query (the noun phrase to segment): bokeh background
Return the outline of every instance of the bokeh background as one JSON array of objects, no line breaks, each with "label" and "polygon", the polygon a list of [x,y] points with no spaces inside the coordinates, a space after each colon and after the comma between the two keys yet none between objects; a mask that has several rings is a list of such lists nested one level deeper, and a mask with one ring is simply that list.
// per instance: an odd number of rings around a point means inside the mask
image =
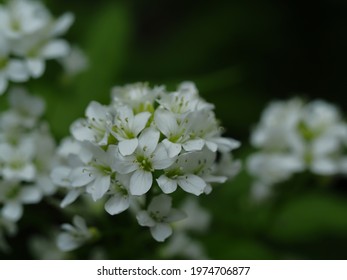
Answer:
[{"label": "bokeh background", "polygon": [[[28,83],[32,91],[44,97],[47,102],[47,117],[58,140],[68,134],[70,122],[83,115],[87,105],[92,99],[108,104],[111,86],[146,80],[151,85],[166,84],[168,89],[174,89],[179,82],[189,80],[195,82],[202,96],[216,106],[216,113],[226,130],[226,135],[242,141],[242,147],[233,153],[244,162],[253,149],[249,146],[249,137],[253,126],[258,122],[261,112],[270,101],[299,95],[309,100],[320,98],[335,104],[345,113],[347,108],[346,102],[347,84],[346,80],[347,50],[347,2],[343,0],[318,0],[313,3],[298,0],[284,1],[266,0],[260,1],[238,0],[211,1],[160,0],[99,0],[46,0],[46,4],[55,16],[71,10],[75,15],[76,21],[66,36],[71,43],[77,45],[85,51],[89,59],[90,68],[73,79],[63,75],[60,65],[54,62],[49,63],[44,78]],[[244,169],[232,182],[217,187],[211,195],[201,198],[202,205],[209,210],[212,216],[212,223],[209,231],[196,237],[205,247],[210,259],[347,259],[347,180],[342,177],[330,179],[314,177],[304,174],[279,186],[273,199],[260,203],[250,200],[251,179]],[[157,258],[144,248],[138,250],[136,242],[126,251],[116,238],[108,243],[123,249],[114,258]],[[31,227],[23,222],[28,231],[20,234],[15,241],[17,249],[10,258],[31,258],[24,246],[24,237],[30,233]],[[41,216],[59,222],[62,218],[50,210],[43,214],[38,207],[36,220],[38,224]]]}]

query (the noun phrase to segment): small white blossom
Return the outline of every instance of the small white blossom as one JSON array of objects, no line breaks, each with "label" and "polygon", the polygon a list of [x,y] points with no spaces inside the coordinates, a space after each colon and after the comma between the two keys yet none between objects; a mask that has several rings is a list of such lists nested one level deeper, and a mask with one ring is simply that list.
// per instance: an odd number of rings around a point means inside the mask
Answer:
[{"label": "small white blossom", "polygon": [[64,232],[60,233],[57,238],[57,244],[58,248],[62,251],[71,251],[76,249],[80,247],[88,241],[93,237],[92,233],[87,226],[85,221],[82,217],[78,216],[74,216],[73,220],[73,224],[63,224],[61,227]]},{"label": "small white blossom", "polygon": [[142,112],[135,115],[134,114],[132,109],[125,106],[123,106],[117,109],[117,114],[113,123],[111,133],[118,141],[118,146],[120,153],[124,156],[130,155],[134,152],[138,145],[138,141],[137,137],[140,132],[144,129],[151,115],[149,112]]},{"label": "small white blossom", "polygon": [[176,209],[172,209],[172,198],[166,195],[162,194],[161,195],[154,197],[150,203],[147,210],[143,210],[138,213],[136,217],[140,225],[150,227],[151,234],[156,241],[162,242],[172,234],[172,229],[169,223],[184,219],[186,215],[182,212]]},{"label": "small white blossom", "polygon": [[119,151],[115,153],[114,169],[121,174],[127,174],[132,173],[129,185],[130,193],[133,195],[141,195],[146,193],[151,188],[153,181],[153,177],[152,173],[156,170],[162,170],[168,167],[173,163],[175,159],[169,157],[163,144],[158,144],[160,133],[154,129],[150,128],[144,130],[139,137],[139,141],[138,146],[133,154],[128,156],[122,156]]},{"label": "small white blossom", "polygon": [[72,46],[67,56],[62,57],[59,61],[62,65],[67,76],[74,76],[84,71],[89,67],[89,63],[88,58],[87,58],[85,53],[78,47],[74,46]]},{"label": "small white blossom", "polygon": [[112,117],[107,107],[104,106],[97,102],[93,101],[88,106],[86,110],[86,115],[87,119],[80,119],[76,121],[72,124],[70,129],[72,134],[76,140],[83,141],[89,141],[96,144],[101,145],[106,145],[107,143],[110,129],[108,128],[110,124]]}]

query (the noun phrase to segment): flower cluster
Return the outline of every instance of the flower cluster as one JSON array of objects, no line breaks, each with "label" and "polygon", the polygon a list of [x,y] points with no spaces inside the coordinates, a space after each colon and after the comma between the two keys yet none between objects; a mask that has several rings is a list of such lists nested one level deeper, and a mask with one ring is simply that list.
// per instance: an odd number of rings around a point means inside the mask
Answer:
[{"label": "flower cluster", "polygon": [[[52,178],[55,183],[68,189],[68,193],[62,202],[62,207],[71,204],[80,194],[89,194],[95,201],[106,198],[105,209],[111,215],[119,214],[131,207],[136,211],[137,219],[140,225],[149,227],[154,238],[159,241],[165,240],[173,232],[169,223],[182,219],[185,215],[172,207],[172,199],[169,195],[179,188],[186,192],[197,196],[211,192],[213,183],[222,183],[237,172],[239,163],[231,160],[230,151],[240,146],[239,142],[233,139],[222,137],[222,130],[213,111],[213,105],[202,99],[193,83],[186,82],[181,84],[175,92],[169,92],[163,87],[151,88],[142,83],[112,88],[112,102],[106,106],[94,101],[90,103],[86,110],[86,117],[75,121],[71,126],[72,137],[63,140],[58,152],[62,163],[53,170]],[[216,160],[219,152],[222,164]]]},{"label": "flower cluster", "polygon": [[67,41],[57,38],[65,33],[71,25],[74,19],[72,13],[66,13],[55,19],[42,3],[34,0],[12,0],[4,4],[0,4],[0,95],[4,93],[8,85],[8,81],[19,82],[24,82],[31,78],[38,78],[45,72],[45,61],[51,59],[61,59],[69,54],[70,47]]},{"label": "flower cluster", "polygon": [[306,170],[318,175],[332,175],[340,173],[346,173],[347,169],[347,158],[344,152],[347,145],[347,125],[343,120],[339,111],[336,107],[322,100],[318,100],[307,103],[300,99],[296,98],[291,100],[274,102],[269,105],[262,114],[261,120],[253,132],[251,138],[252,145],[261,150],[249,156],[248,163],[248,169],[251,174],[257,178],[256,187],[254,191],[260,195],[266,193],[269,186],[283,181],[291,177],[294,173]]},{"label": "flower cluster", "polygon": [[32,96],[22,89],[17,88],[10,91],[9,96],[10,109],[0,114],[0,200],[1,218],[5,221],[16,222],[22,217],[23,211],[23,204],[32,204],[37,203],[41,200],[43,196],[53,194],[56,189],[50,179],[50,175],[51,169],[54,163],[55,143],[53,138],[46,123],[39,119],[44,112],[45,104],[39,97]]}]

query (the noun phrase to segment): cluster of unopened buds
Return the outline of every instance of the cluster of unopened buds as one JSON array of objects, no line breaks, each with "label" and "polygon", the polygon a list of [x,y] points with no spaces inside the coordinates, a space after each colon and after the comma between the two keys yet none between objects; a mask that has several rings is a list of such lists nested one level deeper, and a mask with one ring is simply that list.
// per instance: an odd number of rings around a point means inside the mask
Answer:
[{"label": "cluster of unopened buds", "polygon": [[66,13],[58,18],[53,17],[49,10],[39,1],[31,0],[12,0],[4,4],[0,4],[0,95],[4,93],[8,86],[9,81],[18,83],[27,81],[31,78],[38,78],[44,73],[46,60],[53,59],[60,59],[69,55],[70,51],[70,45],[66,40],[58,38],[66,32],[73,22],[74,18],[71,13]]},{"label": "cluster of unopened buds", "polygon": [[271,186],[289,179],[293,174],[307,170],[315,174],[323,176],[327,176],[347,173],[347,157],[345,153],[347,145],[347,124],[343,119],[340,111],[333,105],[321,100],[317,100],[310,102],[305,102],[299,98],[295,98],[287,101],[279,101],[271,103],[263,112],[260,122],[253,131],[251,138],[251,144],[260,150],[250,156],[248,160],[248,170],[256,179],[253,190],[256,195],[263,196],[268,194]]},{"label": "cluster of unopened buds", "polygon": [[187,193],[197,196],[211,193],[212,184],[224,182],[239,170],[239,161],[233,161],[230,152],[240,145],[238,141],[221,136],[223,131],[213,112],[214,106],[202,99],[193,83],[186,82],[179,85],[176,91],[168,92],[163,86],[151,88],[146,84],[141,83],[112,88],[112,101],[107,106],[93,101],[87,106],[85,118],[76,120],[71,126],[71,136],[63,140],[58,150],[60,165],[54,168],[51,176],[55,184],[66,188],[67,194],[60,205],[64,207],[75,201],[82,193],[91,196],[94,201],[105,200],[105,210],[112,215],[118,214],[130,208],[135,212],[138,223],[142,226],[149,227],[152,235],[157,241],[163,241],[172,234],[171,223],[185,218],[186,214],[174,208],[171,194],[180,189]]}]

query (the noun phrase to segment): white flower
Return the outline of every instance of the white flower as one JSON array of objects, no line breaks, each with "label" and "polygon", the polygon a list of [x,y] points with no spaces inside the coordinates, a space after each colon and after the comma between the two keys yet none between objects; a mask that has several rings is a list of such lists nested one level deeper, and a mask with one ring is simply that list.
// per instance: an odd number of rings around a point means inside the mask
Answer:
[{"label": "white flower", "polygon": [[10,221],[16,222],[22,217],[23,213],[23,204],[33,204],[37,203],[42,199],[42,195],[39,189],[34,187],[28,186],[22,186],[19,182],[13,181],[6,181],[2,180],[4,181],[0,181],[0,201],[3,205],[1,212],[2,217]]},{"label": "white flower", "polygon": [[262,114],[261,119],[259,124],[252,133],[251,138],[251,143],[256,147],[265,149],[271,151],[276,151],[288,148],[296,148],[302,146],[299,135],[297,133],[298,124],[302,115],[303,103],[300,99],[293,99],[286,102],[280,102],[282,101],[273,102],[266,108]]},{"label": "white flower", "polygon": [[156,241],[162,242],[172,234],[172,229],[169,223],[177,221],[185,218],[185,214],[177,209],[172,209],[172,198],[166,195],[162,194],[161,195],[154,197],[149,205],[147,210],[143,210],[137,213],[136,217],[140,225],[150,227],[151,234]]},{"label": "white flower", "polygon": [[74,216],[73,220],[73,224],[64,224],[63,223],[62,228],[64,232],[60,233],[57,238],[57,245],[59,249],[65,252],[66,251],[70,251],[74,250],[78,248],[84,244],[93,237],[92,233],[88,228],[85,221],[82,217],[78,216]]},{"label": "white flower", "polygon": [[214,109],[214,106],[212,104],[208,103],[204,100],[198,95],[198,91],[194,83],[190,82],[184,82],[179,85],[177,92],[169,94],[162,92],[159,97],[158,101],[161,106],[171,112],[180,116],[193,111],[197,111],[205,109],[210,110]]},{"label": "white flower", "polygon": [[112,117],[107,107],[102,105],[98,102],[92,101],[88,106],[86,110],[86,119],[80,119],[74,122],[71,126],[70,130],[75,139],[81,141],[89,141],[96,144],[101,145],[106,145],[108,141],[109,131],[110,131],[109,127],[112,121]]},{"label": "white flower", "polygon": [[112,157],[113,155],[111,149],[107,151],[102,150],[100,147],[90,144],[90,149],[92,152],[94,157],[93,160],[86,165],[75,167],[77,168],[72,169],[68,176],[72,187],[85,187],[87,193],[91,194],[92,197],[95,201],[101,198],[108,190],[110,186],[111,181],[111,177],[112,171],[110,166],[113,160]]},{"label": "white flower", "polygon": [[[22,82],[27,80],[30,75],[35,78],[40,77],[43,73],[45,69],[45,61],[49,59],[57,59],[69,55],[70,46],[65,40],[55,38],[66,32],[73,22],[74,18],[71,13],[66,13],[57,19],[55,19],[43,4],[39,1],[25,0],[15,0],[7,2],[9,4],[0,6],[0,33],[7,45],[9,55],[11,59],[7,59],[0,63],[0,74],[2,69],[1,64],[7,64],[13,68],[9,73],[14,76],[9,79],[16,82]],[[0,87],[4,88],[3,80],[0,77]],[[0,62],[3,56],[0,52]],[[12,60],[16,66],[11,66]],[[0,48],[4,45],[0,43]]]},{"label": "white flower", "polygon": [[181,117],[183,116],[177,117],[173,112],[163,109],[158,108],[155,112],[154,118],[156,126],[157,126],[161,133],[163,133],[166,138],[162,142],[168,150],[170,157],[175,157],[181,152],[182,146],[186,151],[201,150],[204,144],[203,140],[199,139],[191,139],[189,132],[190,127],[189,122],[189,117],[183,118]]},{"label": "white flower", "polygon": [[248,160],[248,169],[251,174],[256,177],[256,182],[254,185],[255,192],[268,193],[271,185],[287,180],[292,174],[306,170],[321,175],[333,175],[343,172],[343,164],[345,157],[344,152],[347,142],[347,124],[343,121],[340,113],[336,107],[328,103],[321,100],[317,100],[307,103],[305,103],[298,98],[287,101],[271,103],[264,111],[260,122],[252,134],[251,141],[254,146],[262,150],[250,156]]},{"label": "white flower", "polygon": [[147,111],[148,112],[154,112],[154,103],[160,93],[164,91],[164,87],[156,87],[152,89],[148,87],[147,83],[137,83],[135,84],[130,84],[123,87],[113,87],[112,92],[112,105],[116,108],[121,105],[125,105],[129,106],[133,109],[135,113],[143,112]]},{"label": "white flower", "polygon": [[11,109],[1,115],[1,122],[4,128],[9,129],[21,127],[30,129],[34,127],[38,123],[39,119],[43,114],[45,110],[45,103],[40,97],[29,94],[24,88],[18,87],[14,87],[9,93],[8,98]]},{"label": "white flower", "polygon": [[[29,78],[29,74],[25,64],[22,60],[9,57],[9,51],[6,45],[0,43],[0,95],[2,95],[6,90],[8,86],[8,81],[19,82],[26,82]],[[0,34],[0,40],[2,39]]]},{"label": "white flower", "polygon": [[165,170],[165,174],[161,175],[157,180],[159,186],[164,193],[170,193],[174,192],[177,188],[178,185],[185,191],[192,194],[199,195],[203,193],[206,186],[206,182],[202,178],[195,174],[196,172],[200,170],[202,164],[204,164],[198,156],[198,153],[186,153],[179,156],[175,162],[175,163]]},{"label": "white flower", "polygon": [[123,106],[117,109],[117,113],[111,130],[111,134],[119,141],[118,146],[120,153],[124,156],[130,155],[134,152],[138,145],[138,141],[137,137],[140,132],[144,129],[151,115],[149,112],[142,112],[136,115],[134,115],[133,111],[128,106]]},{"label": "white flower", "polygon": [[128,209],[130,205],[131,197],[131,196],[128,189],[130,178],[130,177],[131,176],[118,174],[116,179],[112,182],[111,183],[110,189],[108,193],[109,196],[111,196],[105,204],[105,209],[109,214],[114,215],[118,214]]},{"label": "white flower", "polygon": [[79,47],[75,46],[74,46],[70,48],[70,51],[67,56],[62,57],[59,61],[62,65],[66,74],[69,76],[74,76],[82,72],[88,68],[89,66],[89,62],[85,54]]},{"label": "white flower", "polygon": [[170,166],[175,160],[175,158],[170,158],[163,144],[159,143],[160,132],[152,128],[147,128],[140,134],[138,146],[132,155],[126,156],[122,156],[120,152],[115,153],[114,169],[121,174],[127,174],[132,173],[129,185],[130,193],[133,195],[141,195],[146,193],[151,188],[153,181],[153,176],[152,171],[165,169]]},{"label": "white flower", "polygon": [[29,182],[34,180],[36,175],[36,168],[33,161],[35,153],[35,147],[33,142],[31,140],[33,139],[23,139],[18,145],[14,146],[6,143],[0,144],[0,164],[1,168],[0,173],[6,180],[12,180],[16,179],[20,180],[29,181]]},{"label": "white flower", "polygon": [[288,154],[275,154],[257,153],[250,156],[247,163],[249,172],[253,175],[258,178],[265,183],[272,184],[280,182],[286,180],[291,177],[293,173],[304,171],[304,166],[302,160],[294,155]]}]

